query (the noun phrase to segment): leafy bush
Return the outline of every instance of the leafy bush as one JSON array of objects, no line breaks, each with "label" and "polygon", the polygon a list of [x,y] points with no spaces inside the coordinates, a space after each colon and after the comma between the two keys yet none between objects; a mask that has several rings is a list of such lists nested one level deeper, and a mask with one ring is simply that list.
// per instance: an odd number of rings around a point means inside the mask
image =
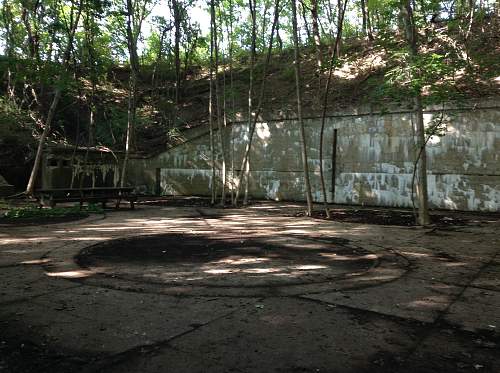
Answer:
[{"label": "leafy bush", "polygon": [[13,219],[42,218],[66,217],[69,216],[88,216],[89,213],[103,213],[103,209],[101,207],[94,204],[89,204],[89,206],[80,208],[78,204],[72,207],[39,208],[34,206],[23,207],[19,208],[12,208],[4,213],[4,218]]}]

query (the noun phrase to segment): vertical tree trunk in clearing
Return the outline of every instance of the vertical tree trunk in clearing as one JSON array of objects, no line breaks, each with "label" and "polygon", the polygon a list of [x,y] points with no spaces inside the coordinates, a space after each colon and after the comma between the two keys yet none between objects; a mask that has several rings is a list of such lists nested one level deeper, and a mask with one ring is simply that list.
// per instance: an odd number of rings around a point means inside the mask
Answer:
[{"label": "vertical tree trunk in clearing", "polygon": [[129,54],[130,69],[129,86],[129,92],[127,118],[127,128],[125,153],[120,180],[120,186],[124,186],[126,182],[126,173],[129,159],[133,144],[134,130],[136,117],[137,89],[137,82],[139,71],[139,60],[137,52],[137,45],[143,14],[134,14],[135,8],[132,0],[127,0],[127,43]]},{"label": "vertical tree trunk in clearing", "polygon": [[308,43],[314,40],[313,39],[311,36],[311,33],[309,29],[309,24],[307,18],[307,7],[305,4],[305,0],[299,0],[300,4],[300,10],[303,21],[304,29],[306,30],[307,40]]},{"label": "vertical tree trunk in clearing", "polygon": [[[257,108],[253,117],[251,125],[250,125],[248,142],[246,147],[238,180],[237,185],[235,200],[234,204],[236,205],[239,199],[241,180],[242,180],[243,170],[245,169],[245,172],[248,168],[248,161],[250,154],[252,143],[257,121],[261,111],[263,102],[264,93],[266,85],[266,80],[268,67],[270,63],[272,53],[272,49],[274,37],[274,31],[277,31],[279,16],[279,0],[275,0],[275,9],[273,23],[270,36],[266,59],[264,66],[263,72],[263,76],[259,95]],[[247,165],[246,169],[245,168],[245,165]]]},{"label": "vertical tree trunk in clearing", "polygon": [[134,70],[132,70],[129,83],[129,95],[128,99],[127,120],[126,144],[125,149],[125,157],[123,162],[121,175],[120,180],[120,186],[124,188],[126,181],[126,173],[131,150],[132,150],[133,133],[135,120],[135,107],[136,85],[137,78],[136,78]]},{"label": "vertical tree trunk in clearing", "polygon": [[320,90],[321,88],[322,66],[322,58],[321,41],[319,29],[318,14],[318,0],[311,0],[311,5],[312,25],[312,29],[314,40],[316,56],[317,67],[318,71],[318,86]]},{"label": "vertical tree trunk in clearing", "polygon": [[180,68],[180,54],[181,20],[180,4],[179,4],[178,0],[172,0],[172,4],[174,19],[174,53],[175,71],[176,77],[175,98],[175,102],[176,106],[179,102],[180,88],[181,79]]},{"label": "vertical tree trunk in clearing", "polygon": [[216,200],[216,173],[214,140],[213,117],[213,112],[212,114],[213,106],[213,68],[214,36],[214,32],[216,32],[213,27],[213,19],[215,12],[214,0],[211,0],[210,3],[211,11],[210,34],[210,51],[209,82],[210,86],[209,101],[209,118],[210,140],[211,162],[212,169],[211,192],[211,204],[214,205]]},{"label": "vertical tree trunk in clearing", "polygon": [[221,188],[221,206],[224,207],[226,198],[226,152],[224,143],[225,139],[225,135],[224,130],[221,123],[221,109],[219,93],[218,74],[218,59],[219,61],[218,51],[217,26],[215,12],[215,7],[211,7],[211,17],[213,24],[213,31],[214,29],[213,38],[215,66],[215,88],[216,108],[219,144],[221,153],[221,179],[222,183]]},{"label": "vertical tree trunk in clearing", "polygon": [[[414,110],[416,118],[416,130],[417,144],[416,155],[420,154],[420,158],[417,165],[418,169],[417,195],[419,203],[418,209],[419,213],[418,218],[418,224],[423,225],[428,225],[430,221],[428,206],[427,173],[426,154],[425,131],[423,117],[422,91],[418,89],[413,100],[414,102]],[[412,5],[410,0],[405,0],[401,5],[401,12],[407,41],[412,62],[413,64],[418,57],[417,32],[414,21]]]},{"label": "vertical tree trunk in clearing", "polygon": [[[319,155],[320,179],[323,197],[323,202],[327,218],[330,218],[330,212],[328,206],[323,166],[323,152],[324,132],[329,93],[333,71],[340,47],[340,42],[342,35],[344,17],[348,0],[345,0],[343,8],[339,9],[340,15],[339,22],[337,26],[337,32],[335,40],[335,44],[332,53],[330,62],[329,71],[324,94],[323,99],[323,105],[321,125],[320,134]],[[332,164],[332,173],[334,168]],[[332,185],[332,190],[334,189],[334,185]],[[334,179],[332,181],[334,184]]]},{"label": "vertical tree trunk in clearing", "polygon": [[362,27],[364,36],[368,38],[370,41],[373,40],[373,36],[371,30],[370,14],[367,3],[368,3],[368,0],[361,0],[361,4],[360,5],[362,13]]},{"label": "vertical tree trunk in clearing", "polygon": [[361,7],[362,15],[362,27],[363,33],[366,38],[367,34],[367,21],[366,4],[366,0],[361,0],[360,7]]},{"label": "vertical tree trunk in clearing", "polygon": [[[233,67],[233,5],[232,0],[229,0],[229,28],[228,32],[229,44],[229,65],[230,81],[231,103],[231,118],[234,118],[235,109],[234,90]],[[235,184],[234,182],[235,178],[234,155],[234,143],[233,130],[231,127],[231,181],[231,201],[232,205],[235,205]]]},{"label": "vertical tree trunk in clearing", "polygon": [[[62,74],[58,76],[56,86],[55,93],[45,121],[45,126],[39,141],[33,167],[30,176],[25,193],[26,195],[31,196],[33,195],[36,181],[39,171],[45,142],[50,131],[52,122],[54,118],[56,110],[62,95],[62,91],[61,84]],[[74,37],[79,21],[82,9],[83,1],[81,1],[78,7],[77,13],[69,31],[67,44],[63,54],[63,66],[64,72],[68,70],[71,53]]]},{"label": "vertical tree trunk in clearing", "polygon": [[12,80],[11,63],[13,59],[13,55],[14,43],[12,32],[13,17],[10,4],[9,4],[8,0],[5,0],[4,2],[2,14],[4,19],[5,37],[5,50],[7,58],[8,63],[7,72],[7,95],[10,100],[15,100],[15,85]]},{"label": "vertical tree trunk in clearing", "polygon": [[308,163],[307,148],[305,130],[302,114],[302,98],[301,81],[300,60],[298,36],[296,0],[292,0],[292,12],[293,34],[295,65],[296,95],[297,93],[297,113],[300,129],[303,169],[305,183],[307,207],[307,212],[308,216],[312,216],[313,207]]},{"label": "vertical tree trunk in clearing", "polygon": [[[337,0],[337,25],[338,25],[342,22],[341,18],[342,16],[341,12],[342,6],[342,0]],[[337,44],[336,49],[337,47],[337,57],[340,57],[341,45],[341,41]],[[347,2],[347,0],[344,1]]]},{"label": "vertical tree trunk in clearing", "polygon": [[[222,104],[223,126],[224,136],[228,135],[227,134],[227,101],[226,97],[227,89],[227,81],[226,70],[224,67],[223,71],[222,96]],[[229,148],[225,150],[225,154],[231,161],[231,154],[230,150],[232,145],[232,138],[230,135],[228,143]],[[226,163],[224,163],[224,179],[223,181],[225,185],[227,181],[226,171],[227,167],[228,167]],[[219,22],[221,30],[223,30],[224,20],[221,12]],[[229,191],[230,195],[231,205],[233,201],[232,187]],[[224,60],[224,50],[222,50],[222,60]],[[230,38],[228,32],[228,39],[227,43],[230,43]],[[228,185],[233,185],[230,181]],[[227,158],[225,157],[224,161],[226,162]],[[222,38],[222,43],[224,40]],[[225,203],[225,196],[224,201]]]},{"label": "vertical tree trunk in clearing", "polygon": [[62,94],[62,90],[58,87],[56,91],[50,107],[47,116],[44,129],[40,138],[36,154],[32,171],[30,175],[29,181],[27,186],[26,193],[28,196],[32,196],[34,191],[36,180],[41,164],[41,160],[43,152],[44,145],[51,128],[51,124],[53,120],[55,113],[57,107],[60,100]]},{"label": "vertical tree trunk in clearing", "polygon": [[89,106],[89,115],[88,138],[88,146],[94,146],[96,142],[96,125],[95,121],[96,107],[95,100],[97,85],[97,74],[95,70],[95,58],[94,54],[95,50],[95,44],[94,34],[92,29],[95,24],[94,11],[88,2],[83,24],[84,30],[86,47],[88,51],[89,58],[88,62],[90,66],[90,72],[91,90]]},{"label": "vertical tree trunk in clearing", "polygon": [[[249,87],[248,94],[248,132],[250,138],[251,129],[252,125],[253,103],[253,78],[255,61],[256,47],[256,37],[257,39],[256,31],[256,2],[253,0],[249,0],[249,6],[251,14],[252,22],[252,35],[251,46]],[[245,186],[245,190],[243,204],[246,205],[248,201],[249,180],[250,176],[250,162],[248,156],[243,167],[239,173],[244,172],[244,178],[240,178],[236,195],[235,202],[238,203],[239,193],[241,184],[244,180]]]}]

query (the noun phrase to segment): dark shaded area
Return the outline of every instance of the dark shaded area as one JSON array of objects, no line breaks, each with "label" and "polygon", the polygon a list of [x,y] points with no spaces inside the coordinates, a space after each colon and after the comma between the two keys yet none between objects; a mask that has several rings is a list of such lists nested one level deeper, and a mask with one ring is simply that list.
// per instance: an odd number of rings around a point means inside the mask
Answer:
[{"label": "dark shaded area", "polygon": [[[385,209],[331,209],[331,218],[327,219],[324,211],[315,211],[314,218],[352,223],[383,225],[410,226],[416,226],[414,214],[410,211],[406,211]],[[457,213],[449,211],[441,211],[439,212],[431,213],[431,222],[438,227],[445,227],[460,226],[483,223],[488,221],[500,219],[500,214],[494,213],[481,213],[481,217],[471,213]],[[304,212],[300,212],[293,215],[297,217],[304,216]]]},{"label": "dark shaded area", "polygon": [[497,372],[498,364],[497,354],[500,338],[490,333],[482,333],[478,331],[474,333],[462,330],[445,323],[441,323],[430,327],[423,327],[421,331],[427,338],[412,352],[411,356],[386,352],[382,351],[371,357],[371,366],[365,370],[360,370],[360,373],[436,373]]},{"label": "dark shaded area", "polygon": [[220,234],[220,238],[200,235],[172,234],[145,236],[114,240],[98,244],[82,250],[74,259],[83,268],[96,270],[114,278],[130,279],[136,281],[169,285],[191,285],[237,287],[254,287],[283,286],[323,282],[365,271],[377,265],[377,256],[364,249],[350,247],[334,242],[316,242],[295,237],[292,242],[286,237],[278,237],[262,239],[248,239],[244,237],[227,234]]},{"label": "dark shaded area", "polygon": [[83,355],[79,352],[63,351],[59,348],[55,351],[50,340],[45,340],[37,344],[33,342],[26,336],[20,338],[10,335],[7,323],[1,323],[2,334],[0,341],[0,372],[17,373],[32,373],[45,372],[58,373],[77,372],[81,371],[84,367],[96,359],[94,357]]}]

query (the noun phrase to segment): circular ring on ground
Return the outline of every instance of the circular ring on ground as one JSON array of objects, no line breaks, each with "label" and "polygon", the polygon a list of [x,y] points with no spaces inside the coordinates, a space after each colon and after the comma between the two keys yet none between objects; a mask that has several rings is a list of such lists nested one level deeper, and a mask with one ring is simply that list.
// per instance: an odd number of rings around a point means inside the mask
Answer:
[{"label": "circular ring on ground", "polygon": [[396,279],[405,272],[407,263],[400,257],[394,254],[375,254],[367,250],[349,245],[348,241],[336,239],[318,241],[305,238],[282,236],[242,238],[235,234],[227,233],[214,236],[195,234],[166,234],[115,239],[83,249],[75,258],[76,263],[91,275],[79,279],[87,284],[129,291],[140,291],[181,295],[238,296],[295,295],[370,286]]}]

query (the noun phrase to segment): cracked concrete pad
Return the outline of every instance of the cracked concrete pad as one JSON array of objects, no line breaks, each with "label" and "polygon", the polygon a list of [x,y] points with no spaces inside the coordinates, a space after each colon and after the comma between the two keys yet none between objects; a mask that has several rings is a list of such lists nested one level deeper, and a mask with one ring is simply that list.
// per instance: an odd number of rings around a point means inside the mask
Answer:
[{"label": "cracked concrete pad", "polygon": [[477,278],[473,281],[471,285],[475,287],[488,289],[500,292],[500,258],[499,260],[495,260],[488,264],[481,272]]},{"label": "cracked concrete pad", "polygon": [[[29,262],[44,255],[47,251],[46,247],[42,245],[35,245],[31,244],[21,244],[23,245],[15,244],[0,244],[0,268],[2,268],[21,265],[26,262]],[[0,243],[2,239],[0,235]]]},{"label": "cracked concrete pad", "polygon": [[441,311],[445,310],[460,292],[462,288],[438,282],[432,282],[408,277],[404,277],[396,281],[378,286],[358,290],[333,292],[321,294],[305,295],[304,298],[314,299],[333,304],[337,304],[403,318],[413,319],[424,322],[431,322],[435,321]]},{"label": "cracked concrete pad", "polygon": [[84,284],[128,291],[144,291],[156,294],[243,297],[290,295],[337,290],[346,288],[371,286],[391,281],[405,273],[408,262],[401,255],[380,251],[376,254],[357,246],[351,247],[348,240],[330,237],[329,239],[294,237],[284,235],[242,236],[226,230],[215,237],[201,234],[174,234],[146,235],[106,241],[83,249],[70,245],[68,249],[50,253],[50,262],[44,266],[50,276],[67,278],[76,277]]},{"label": "cracked concrete pad", "polygon": [[166,347],[128,359],[106,371],[115,372],[203,372],[352,372],[369,371],[381,350],[390,353],[402,353],[411,347],[418,339],[418,325],[408,322],[397,322],[379,315],[362,313],[298,299],[270,298],[253,305],[248,306],[235,313],[204,326],[169,343]]},{"label": "cracked concrete pad", "polygon": [[445,316],[445,320],[460,327],[465,330],[472,331],[485,331],[500,335],[500,292],[469,287],[464,292],[461,296],[450,308]]},{"label": "cracked concrete pad", "polygon": [[484,264],[484,262],[475,258],[461,255],[461,252],[456,251],[451,253],[438,249],[432,250],[408,247],[397,251],[410,261],[411,271],[407,276],[433,281],[437,281],[466,286],[474,277]]},{"label": "cracked concrete pad", "polygon": [[0,304],[23,301],[38,297],[42,295],[49,294],[69,289],[80,285],[64,280],[51,278],[45,275],[41,268],[38,267],[38,260],[34,260],[32,265],[26,265],[3,268],[0,269],[2,276],[0,283]]},{"label": "cracked concrete pad", "polygon": [[415,350],[409,357],[404,359],[404,363],[398,369],[399,372],[411,373],[421,373],[454,372],[461,373],[470,372],[493,373],[500,372],[500,361],[498,358],[498,351],[499,347],[498,342],[486,336],[480,336],[450,328],[443,328],[431,332]]},{"label": "cracked concrete pad", "polygon": [[32,302],[29,306],[18,307],[20,305],[4,307],[1,314],[1,318],[9,321],[4,323],[4,328],[14,329],[34,343],[38,345],[49,343],[54,350],[72,349],[83,355],[91,354],[102,355],[119,352],[133,346],[134,340],[132,336],[120,333],[114,328],[107,329],[102,322],[94,320],[84,319],[70,312],[58,312],[42,304]]},{"label": "cracked concrete pad", "polygon": [[227,314],[252,301],[227,298],[222,299],[204,298],[184,298],[125,292],[83,286],[67,292],[60,292],[47,297],[41,297],[31,302],[4,307],[2,319],[15,319],[17,314],[30,322],[31,328],[38,330],[38,334],[58,338],[53,342],[71,349],[77,349],[87,353],[119,353],[137,346],[150,344],[179,335]]},{"label": "cracked concrete pad", "polygon": [[[448,230],[437,230],[438,235],[428,235],[429,230],[342,223],[291,217],[282,213],[293,207],[285,203],[272,215],[256,208],[232,210],[185,208],[179,213],[177,208],[141,207],[135,211],[124,210],[107,214],[104,219],[61,226],[16,227],[0,235],[0,262],[7,265],[0,269],[0,370],[16,371],[16,361],[23,361],[27,371],[46,372],[189,372],[317,372],[419,372],[498,372],[498,334],[479,325],[479,331],[469,325],[484,324],[498,315],[496,263],[491,260],[498,252],[498,224]],[[304,281],[305,285],[271,287],[258,298],[253,293],[252,283],[235,285],[228,276],[225,288],[202,283],[195,292],[190,285],[172,292],[165,282],[146,288],[141,269],[120,279],[112,273],[94,273],[75,264],[74,256],[90,245],[111,239],[167,233],[213,236],[224,240],[230,238],[254,239],[281,245],[288,242],[320,249],[326,244],[342,244],[375,254],[377,265],[362,269],[362,274],[349,270],[341,276],[329,277],[327,282]],[[474,277],[476,285],[490,290],[491,296],[467,291],[451,308],[449,319],[442,320],[447,308]],[[470,326],[471,333],[449,325],[447,321]],[[297,294],[307,294],[324,302],[299,298]],[[479,349],[465,347],[479,339]],[[407,253],[432,255],[408,257]],[[448,338],[446,328],[455,333]],[[32,263],[19,265],[21,259]]]}]

